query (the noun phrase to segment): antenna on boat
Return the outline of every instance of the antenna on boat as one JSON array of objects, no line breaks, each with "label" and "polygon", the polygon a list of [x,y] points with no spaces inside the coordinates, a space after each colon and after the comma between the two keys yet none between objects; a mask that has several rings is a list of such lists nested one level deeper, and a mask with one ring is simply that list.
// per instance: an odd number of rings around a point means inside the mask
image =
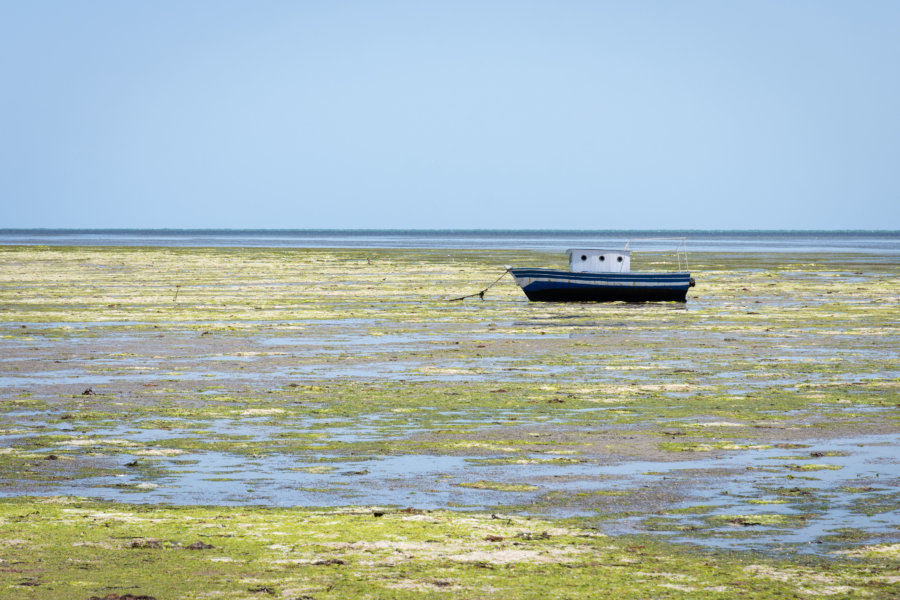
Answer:
[{"label": "antenna on boat", "polygon": [[684,262],[684,270],[689,272],[688,258],[686,248],[686,237],[677,237],[669,238],[662,237],[658,238],[643,238],[629,239],[625,245],[625,250],[635,252],[652,252],[655,250],[631,250],[630,246],[632,241],[643,242],[677,242],[674,251],[678,264],[678,269],[681,270],[682,259]]}]

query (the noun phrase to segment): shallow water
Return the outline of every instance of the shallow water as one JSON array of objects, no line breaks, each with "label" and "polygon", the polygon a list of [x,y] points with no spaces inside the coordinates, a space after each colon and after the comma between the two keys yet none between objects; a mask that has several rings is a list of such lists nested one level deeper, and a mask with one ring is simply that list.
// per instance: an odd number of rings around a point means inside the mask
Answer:
[{"label": "shallow water", "polygon": [[[248,456],[216,452],[186,453],[169,459],[124,453],[114,460],[122,467],[117,474],[38,485],[32,493],[73,495],[131,502],[148,503],[306,506],[337,506],[357,503],[436,509],[456,506],[485,512],[516,504],[527,512],[555,517],[591,516],[595,509],[573,503],[546,504],[545,495],[563,490],[570,495],[603,492],[622,493],[622,510],[627,510],[630,494],[661,486],[677,488],[679,498],[665,508],[667,522],[675,531],[655,531],[677,540],[720,547],[771,548],[786,544],[800,545],[804,551],[825,552],[831,547],[819,539],[833,531],[851,528],[877,536],[900,522],[900,512],[895,508],[869,515],[852,504],[858,500],[884,498],[890,505],[900,483],[900,457],[896,435],[807,441],[802,449],[762,448],[704,454],[688,453],[685,460],[659,461],[632,460],[609,464],[574,456],[571,463],[493,464],[488,457],[402,455],[398,456],[296,456],[277,454]],[[723,527],[704,527],[704,519],[721,515],[774,515],[803,518],[788,526]],[[135,430],[132,425],[95,430],[91,439],[115,438],[136,442],[194,435],[192,431]],[[221,421],[194,424],[216,430],[217,434],[265,439],[271,430],[271,424]],[[605,520],[597,526],[607,533],[645,532],[645,518],[660,514],[653,512],[645,516]],[[513,492],[463,487],[459,485],[483,480],[503,484],[536,485],[534,490]],[[801,489],[812,499],[792,499],[782,504],[761,504],[752,502],[785,500],[772,490]],[[342,429],[337,423],[329,435],[366,437],[366,429]],[[153,467],[151,476],[121,466],[136,459]],[[829,465],[835,468],[799,472],[796,467],[812,463]],[[838,493],[842,488],[868,486],[873,489],[863,494]],[[515,460],[553,460],[544,453],[515,457]],[[678,509],[702,504],[701,514],[678,514]],[[64,444],[37,450],[47,452],[65,450]],[[677,532],[697,527],[702,536]],[[742,537],[730,537],[739,529]],[[813,458],[816,451],[828,454]]]},{"label": "shallow water", "polygon": [[[339,248],[518,249],[562,251],[574,247],[598,247],[621,248],[630,240],[646,238],[686,238],[691,251],[737,252],[872,252],[882,254],[900,254],[900,233],[893,231],[648,231],[641,230],[555,231],[527,230],[523,231],[481,230],[134,230],[0,229],[0,245],[20,244],[106,246],[319,248]],[[667,249],[674,247],[677,242],[642,242],[644,248]]]}]

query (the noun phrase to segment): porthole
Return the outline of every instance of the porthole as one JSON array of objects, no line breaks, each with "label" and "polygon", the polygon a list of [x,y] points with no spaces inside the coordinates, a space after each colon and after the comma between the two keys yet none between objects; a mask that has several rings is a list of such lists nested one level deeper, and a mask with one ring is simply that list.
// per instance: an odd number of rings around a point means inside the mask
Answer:
[{"label": "porthole", "polygon": [[601,262],[605,260],[605,256],[601,255],[599,258]]},{"label": "porthole", "polygon": [[617,256],[617,261],[620,262],[624,261],[623,260],[623,259],[620,255],[618,258]]},{"label": "porthole", "polygon": [[582,261],[586,261],[587,260],[587,256],[586,255],[582,255],[581,258]]}]

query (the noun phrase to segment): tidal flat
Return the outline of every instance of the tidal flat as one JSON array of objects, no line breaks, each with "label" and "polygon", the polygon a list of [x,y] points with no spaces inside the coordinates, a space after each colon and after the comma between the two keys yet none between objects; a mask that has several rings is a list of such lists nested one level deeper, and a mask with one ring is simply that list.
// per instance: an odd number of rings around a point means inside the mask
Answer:
[{"label": "tidal flat", "polygon": [[[855,254],[735,253],[690,255],[696,283],[685,304],[531,304],[507,275],[481,299],[449,300],[477,292],[502,275],[505,265],[564,267],[564,255],[509,250],[0,247],[0,596],[14,598],[152,597],[157,598],[397,598],[692,597],[897,597],[900,593],[900,361],[900,265],[894,256]],[[666,257],[649,255],[634,269],[663,269]]]}]

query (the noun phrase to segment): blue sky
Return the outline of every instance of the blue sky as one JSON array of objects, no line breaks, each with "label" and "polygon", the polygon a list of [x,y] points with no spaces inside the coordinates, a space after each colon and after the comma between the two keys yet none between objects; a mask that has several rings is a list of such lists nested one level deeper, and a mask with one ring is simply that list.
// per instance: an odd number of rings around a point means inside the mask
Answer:
[{"label": "blue sky", "polygon": [[893,1],[542,1],[198,1],[0,0],[0,227],[346,228],[775,229],[900,229],[900,2]]}]

